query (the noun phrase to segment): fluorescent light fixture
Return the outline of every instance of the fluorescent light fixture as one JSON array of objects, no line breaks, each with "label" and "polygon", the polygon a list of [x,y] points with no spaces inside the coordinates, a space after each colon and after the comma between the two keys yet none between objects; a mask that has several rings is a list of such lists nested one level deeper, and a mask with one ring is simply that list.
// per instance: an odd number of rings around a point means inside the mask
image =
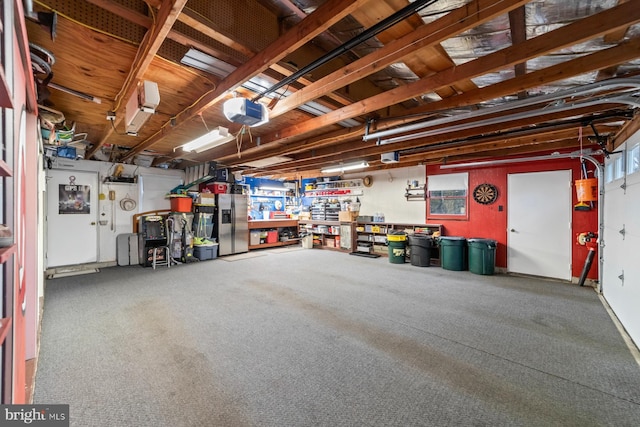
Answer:
[{"label": "fluorescent light fixture", "polygon": [[236,69],[236,67],[193,48],[190,48],[181,60],[181,63],[217,76],[217,77],[224,78]]},{"label": "fluorescent light fixture", "polygon": [[259,186],[260,191],[261,190],[268,191],[287,191],[288,189],[283,186],[277,187],[279,186]]},{"label": "fluorescent light fixture", "polygon": [[366,161],[362,161],[357,163],[343,164],[338,166],[321,169],[321,173],[329,173],[342,172],[359,169],[369,167],[369,165]]},{"label": "fluorescent light fixture", "polygon": [[[297,107],[299,109],[315,116],[320,116],[332,112],[334,110],[314,101],[310,101]],[[353,119],[347,119],[336,123],[346,128],[355,127],[361,125],[361,123]]]},{"label": "fluorescent light fixture", "polygon": [[183,151],[194,151],[197,153],[208,150],[226,143],[235,139],[233,135],[229,134],[228,129],[224,127],[220,126],[213,130],[197,138],[182,146]]},{"label": "fluorescent light fixture", "polygon": [[293,160],[293,158],[285,156],[272,156],[263,159],[242,163],[241,165],[249,167],[258,168],[269,166],[280,163],[282,163]]}]

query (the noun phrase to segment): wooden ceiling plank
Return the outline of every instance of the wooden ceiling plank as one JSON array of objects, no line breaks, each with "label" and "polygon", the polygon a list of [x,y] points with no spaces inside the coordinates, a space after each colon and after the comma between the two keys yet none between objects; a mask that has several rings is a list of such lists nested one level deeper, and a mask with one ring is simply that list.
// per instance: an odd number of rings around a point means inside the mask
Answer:
[{"label": "wooden ceiling plank", "polygon": [[98,143],[86,153],[88,159],[99,149],[104,145],[116,126],[123,118],[123,114],[118,114],[124,106],[123,99],[129,99],[137,88],[138,83],[142,78],[150,65],[158,50],[166,38],[177,18],[186,4],[187,0],[165,0],[160,7],[154,25],[151,26],[139,47],[137,55],[121,90],[116,97],[112,111],[116,113],[116,119],[115,123],[106,125],[103,134]]},{"label": "wooden ceiling plank", "polygon": [[[513,45],[517,45],[527,40],[526,31],[526,18],[525,7],[522,6],[509,12],[510,31],[512,43]],[[522,62],[514,65],[515,76],[521,76],[526,74],[526,62]],[[526,92],[518,92],[518,98],[522,99],[526,98],[527,94]]]},{"label": "wooden ceiling plank", "polygon": [[[603,38],[604,43],[610,44],[622,42],[625,36],[628,31],[629,27],[623,27],[611,32],[604,35]],[[617,74],[618,65],[616,65],[600,71],[594,80],[598,81],[606,79],[613,77]],[[623,3],[629,0],[619,0],[617,4]]]},{"label": "wooden ceiling plank", "polygon": [[[438,44],[432,47],[431,52],[425,56],[425,51],[409,54],[404,61],[409,69],[421,79],[435,72],[441,71],[456,65],[443,47]],[[381,19],[406,5],[406,0],[386,0],[376,2],[377,8],[371,7],[361,8],[352,15],[355,19],[366,27],[373,25]],[[420,16],[417,13],[376,36],[384,44],[388,44],[425,25]],[[435,92],[442,98],[454,95],[464,88],[473,89],[478,88],[471,80],[463,81],[455,88],[440,88]]]},{"label": "wooden ceiling plank", "polygon": [[[509,146],[501,147],[497,147],[493,150],[489,150],[485,153],[479,152],[471,152],[449,156],[439,156],[442,158],[436,163],[449,164],[457,162],[465,162],[477,160],[492,159],[506,157],[520,156],[530,154],[540,154],[541,151],[553,152],[563,150],[574,150],[579,147],[575,139],[571,140],[565,140],[538,144],[513,147]],[[423,161],[433,160],[438,155],[425,157]]]},{"label": "wooden ceiling plank", "polygon": [[[150,28],[153,22],[152,18],[130,9],[117,3],[112,0],[87,0],[88,2],[100,7],[105,10],[131,22],[146,28]],[[183,33],[172,29],[167,35],[167,38],[176,42],[184,46],[191,46],[209,55],[217,58],[238,67],[241,63],[236,59],[230,55],[183,34]],[[160,6],[161,0],[147,1],[152,6]],[[181,13],[178,18],[180,20]]]},{"label": "wooden ceiling plank", "polygon": [[[455,132],[438,135],[423,139],[418,142],[406,142],[389,145],[360,147],[354,144],[342,144],[324,149],[314,149],[306,154],[306,158],[313,158],[311,164],[336,162],[341,159],[348,160],[366,156],[378,156],[383,153],[391,151],[390,145],[394,151],[408,150],[422,147],[433,151],[437,150],[450,149],[460,150],[467,149],[471,151],[484,149],[480,144],[484,143],[493,144],[497,141],[516,140],[524,144],[539,139],[541,140],[572,136],[577,141],[578,129],[580,125],[573,122],[563,122],[555,124],[548,128],[534,128],[530,126],[537,121],[528,119],[525,121],[511,122],[524,127],[505,134],[500,125],[493,126],[491,130],[493,134],[488,131],[487,136],[465,141],[463,139],[476,136],[473,131],[466,133]],[[285,172],[290,169],[308,166],[305,159],[278,165],[271,168],[266,168],[267,171],[276,171]],[[551,113],[543,118],[547,120],[557,120],[568,117],[572,117],[572,114]],[[601,134],[612,132],[612,128],[608,126],[600,126]],[[585,128],[583,136],[588,137],[594,133],[590,128]],[[448,144],[444,147],[438,149],[438,144]],[[595,111],[598,109],[593,107],[588,111]],[[417,148],[415,144],[422,144]],[[401,159],[406,155],[401,154]]]},{"label": "wooden ceiling plank", "polygon": [[232,36],[227,34],[219,28],[214,28],[214,23],[206,19],[191,9],[185,8],[178,18],[180,21],[211,38],[232,49],[239,52],[248,58],[254,56],[256,52],[250,48],[232,38]]},{"label": "wooden ceiling plank", "polygon": [[[394,143],[390,144],[369,146],[363,149],[362,145],[353,144],[337,147],[336,146],[313,150],[313,155],[316,157],[330,156],[339,154],[349,156],[352,152],[357,154],[368,155],[379,155],[391,151],[399,151],[455,140],[474,137],[478,135],[478,128],[467,128],[469,129],[458,130],[454,132],[447,132],[419,139]],[[594,114],[614,107],[613,106],[601,105],[582,107],[569,111],[555,112],[550,112],[546,114],[499,123],[482,127],[482,133],[488,135],[492,133],[497,133],[512,129],[522,129],[527,127],[549,122],[560,121],[570,117]],[[562,122],[557,124],[562,127]]]},{"label": "wooden ceiling plank", "polygon": [[636,115],[633,119],[626,123],[618,133],[613,137],[612,142],[612,151],[616,150],[619,147],[628,139],[637,132],[640,131],[640,115]]},{"label": "wooden ceiling plank", "polygon": [[[608,44],[621,42],[624,38],[629,28],[629,26],[625,27],[622,27],[610,32],[606,33],[603,38],[604,43],[610,43]],[[628,2],[630,0],[618,0],[618,4],[620,4]]]},{"label": "wooden ceiling plank", "polygon": [[640,47],[640,37],[621,44],[577,58],[543,69],[488,86],[458,95],[456,97],[434,102],[426,106],[417,107],[408,111],[409,115],[446,110],[452,108],[458,108],[492,100],[536,87],[543,83],[548,84],[582,74],[608,67],[613,64],[622,63],[637,58]]},{"label": "wooden ceiling plank", "polygon": [[612,8],[531,39],[517,46],[511,46],[427,78],[421,80],[354,103],[348,106],[290,127],[262,138],[263,143],[300,136],[324,126],[328,126],[349,118],[368,114],[377,110],[405,101],[423,93],[431,92],[436,88],[452,84],[460,80],[478,76],[513,65],[531,58],[600,36],[614,28],[630,25],[640,21],[640,9],[631,3],[627,3]]},{"label": "wooden ceiling plank", "polygon": [[[331,99],[332,99],[342,105],[346,105],[351,104],[352,100],[336,92],[332,92],[324,95]],[[269,67],[273,70],[287,77],[293,74],[293,72],[284,66],[278,63],[274,63]],[[310,85],[314,82],[304,77],[301,77],[296,80],[300,83],[306,86]]]},{"label": "wooden ceiling plank", "polygon": [[126,20],[148,29],[152,25],[153,21],[152,18],[131,9],[112,0],[87,0],[87,2],[93,4]]},{"label": "wooden ceiling plank", "polygon": [[169,135],[177,128],[224,98],[228,92],[244,82],[266,70],[270,65],[279,61],[302,46],[368,1],[366,0],[327,0],[311,14],[272,43],[234,71],[217,86],[215,90],[203,97],[182,115],[176,119],[172,127],[162,134],[158,133],[137,145],[125,156],[123,160],[131,158]]},{"label": "wooden ceiling plank", "polygon": [[407,55],[419,49],[430,47],[460,32],[475,26],[526,2],[522,0],[507,0],[496,5],[493,0],[474,0],[474,1],[449,13],[431,24],[422,26],[411,33],[386,45],[377,51],[358,60],[341,69],[318,80],[313,84],[281,101],[271,112],[271,117],[276,117],[307,102],[319,97],[327,91],[333,91],[359,80],[400,60]]},{"label": "wooden ceiling plank", "polygon": [[[418,119],[413,117],[434,110],[442,110],[476,104],[480,102],[494,99],[521,91],[530,89],[544,82],[548,83],[568,78],[583,73],[590,72],[614,63],[624,62],[637,57],[637,53],[640,49],[640,39],[636,39],[614,47],[578,58],[499,83],[472,91],[461,94],[454,97],[435,102],[425,107],[419,107],[408,111],[410,119],[384,120],[378,130],[425,119],[424,115]],[[312,139],[297,142],[289,145],[277,145],[277,150],[268,155],[286,155],[288,150],[294,150],[298,147],[304,148]],[[261,150],[270,149],[270,144],[261,144]],[[222,157],[221,161],[225,162],[233,158],[235,154],[228,157]],[[336,135],[336,131],[331,131],[327,136]],[[243,156],[252,156],[243,151]],[[361,129],[360,134],[364,134],[364,129]],[[314,139],[322,139],[321,136]]]},{"label": "wooden ceiling plank", "polygon": [[[472,144],[454,147],[436,148],[427,152],[404,155],[400,157],[407,160],[413,160],[424,159],[425,155],[447,157],[477,153],[483,151],[490,151],[508,148],[529,147],[533,145],[541,145],[550,143],[571,141],[574,146],[580,144],[576,137],[578,132],[577,127],[570,131],[553,132],[543,135],[533,135],[528,137],[510,138],[495,138],[491,140]],[[594,135],[584,133],[585,138]]]}]

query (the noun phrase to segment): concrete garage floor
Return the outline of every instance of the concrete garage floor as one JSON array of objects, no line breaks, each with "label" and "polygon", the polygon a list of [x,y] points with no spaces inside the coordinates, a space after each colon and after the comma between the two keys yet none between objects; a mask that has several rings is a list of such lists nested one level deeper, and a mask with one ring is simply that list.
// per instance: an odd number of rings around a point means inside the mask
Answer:
[{"label": "concrete garage floor", "polygon": [[292,249],[263,251],[156,270],[136,266],[107,268],[96,274],[48,280],[34,403],[70,403],[71,426],[336,426],[345,425],[392,426],[506,425],[633,426],[640,420],[640,368],[594,290],[565,283],[504,275],[483,276],[441,269],[389,263],[386,258],[361,258],[331,251]]}]

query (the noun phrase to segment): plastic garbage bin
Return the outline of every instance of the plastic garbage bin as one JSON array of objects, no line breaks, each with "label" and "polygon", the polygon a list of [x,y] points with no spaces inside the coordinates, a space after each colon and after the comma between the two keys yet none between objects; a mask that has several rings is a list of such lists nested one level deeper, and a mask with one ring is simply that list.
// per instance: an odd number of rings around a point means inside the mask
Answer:
[{"label": "plastic garbage bin", "polygon": [[497,241],[495,240],[482,238],[472,238],[467,240],[468,244],[468,255],[469,271],[476,274],[485,275],[490,275],[494,274],[495,266],[495,253],[497,245]]},{"label": "plastic garbage bin", "polygon": [[443,269],[458,271],[467,270],[468,259],[467,258],[468,254],[466,238],[453,236],[441,236],[439,243],[440,247],[441,265]]},{"label": "plastic garbage bin", "polygon": [[405,263],[406,249],[406,241],[407,237],[405,233],[397,233],[387,235],[389,263]]},{"label": "plastic garbage bin", "polygon": [[426,267],[430,266],[431,258],[431,253],[433,245],[433,240],[430,236],[423,234],[417,234],[408,236],[408,240],[410,252],[410,262],[412,266]]},{"label": "plastic garbage bin", "polygon": [[302,234],[301,237],[302,247],[306,249],[312,249],[313,247],[313,234]]}]

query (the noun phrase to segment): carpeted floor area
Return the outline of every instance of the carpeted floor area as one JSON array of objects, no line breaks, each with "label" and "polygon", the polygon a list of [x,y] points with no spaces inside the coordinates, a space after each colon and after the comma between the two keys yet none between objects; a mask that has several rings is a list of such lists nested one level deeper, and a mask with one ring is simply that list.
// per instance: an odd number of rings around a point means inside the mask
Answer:
[{"label": "carpeted floor area", "polygon": [[264,251],[263,255],[227,262],[221,259],[154,270],[137,266],[106,268],[97,274],[48,280],[34,403],[69,403],[72,426],[356,426],[636,426],[640,417],[640,369],[593,289],[563,283],[502,275],[489,276],[389,263],[386,258],[372,259],[323,250]]}]

